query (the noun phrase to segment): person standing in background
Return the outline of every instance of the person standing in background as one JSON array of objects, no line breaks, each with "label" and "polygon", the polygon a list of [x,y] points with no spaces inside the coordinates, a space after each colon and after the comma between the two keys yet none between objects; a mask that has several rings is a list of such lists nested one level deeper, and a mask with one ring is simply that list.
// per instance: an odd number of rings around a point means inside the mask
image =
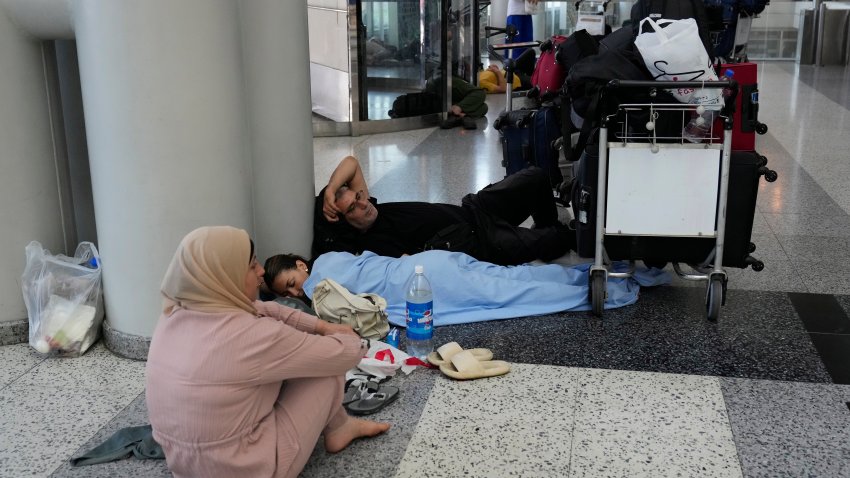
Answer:
[{"label": "person standing in background", "polygon": [[[533,27],[532,16],[527,10],[526,5],[537,6],[539,0],[508,0],[506,24],[515,26],[518,32],[516,37],[509,41],[511,43],[517,43],[533,41]],[[511,50],[510,57],[516,59],[528,48],[516,48]]]}]

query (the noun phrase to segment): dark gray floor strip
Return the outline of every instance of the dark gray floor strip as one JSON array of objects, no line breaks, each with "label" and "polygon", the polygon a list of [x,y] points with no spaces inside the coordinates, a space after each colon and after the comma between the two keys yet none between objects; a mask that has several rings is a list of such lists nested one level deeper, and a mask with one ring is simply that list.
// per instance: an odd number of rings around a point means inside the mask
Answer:
[{"label": "dark gray floor strip", "polygon": [[823,294],[797,293],[788,293],[793,305],[808,332],[813,333],[846,334],[850,334],[850,318],[833,295]]},{"label": "dark gray floor strip", "polygon": [[789,293],[792,304],[805,327],[815,348],[820,356],[827,371],[835,384],[850,384],[850,319],[834,296],[821,294]]}]

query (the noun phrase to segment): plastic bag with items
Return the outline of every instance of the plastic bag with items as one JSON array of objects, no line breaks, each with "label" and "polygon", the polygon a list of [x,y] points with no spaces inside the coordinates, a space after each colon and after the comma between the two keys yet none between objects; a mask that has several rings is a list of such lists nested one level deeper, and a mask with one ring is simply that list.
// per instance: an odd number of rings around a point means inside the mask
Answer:
[{"label": "plastic bag with items", "polygon": [[26,267],[22,275],[22,291],[29,318],[29,344],[40,353],[48,353],[66,357],[80,356],[97,340],[103,317],[103,309],[101,289],[101,266],[99,254],[95,245],[89,242],[80,243],[73,258],[63,255],[53,255],[38,242],[33,240],[26,248]]}]

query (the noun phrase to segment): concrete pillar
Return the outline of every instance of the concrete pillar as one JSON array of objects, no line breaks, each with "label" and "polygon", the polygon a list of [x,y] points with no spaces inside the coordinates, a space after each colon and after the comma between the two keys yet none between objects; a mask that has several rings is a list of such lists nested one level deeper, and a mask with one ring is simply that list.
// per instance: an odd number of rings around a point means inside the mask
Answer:
[{"label": "concrete pillar", "polygon": [[247,107],[253,158],[254,236],[260,260],[276,253],[291,252],[309,256],[312,236],[312,218],[314,193],[312,128],[310,82],[310,62],[308,44],[307,4],[303,1],[295,2],[276,0],[253,0],[239,2],[242,29],[243,63]]},{"label": "concrete pillar", "polygon": [[165,269],[183,235],[201,225],[229,224],[252,231],[251,167],[244,99],[238,13],[235,0],[73,0],[72,11],[77,43],[99,247],[103,260],[106,315],[110,328],[125,334],[150,337],[160,314],[159,286]]},{"label": "concrete pillar", "polygon": [[26,33],[11,21],[4,4],[0,3],[0,249],[0,318],[0,344],[20,341],[11,339],[24,333],[27,315],[21,293],[20,277],[25,265],[24,247],[32,240],[37,240],[54,252],[64,252],[57,183],[41,49],[41,42]]},{"label": "concrete pillar", "polygon": [[254,235],[261,256],[284,251],[308,254],[312,234],[313,162],[306,3],[275,0],[0,0],[0,162],[0,261],[21,265],[0,271],[0,321],[26,322],[19,281],[26,243],[35,238],[56,252],[62,243],[62,223],[40,40],[76,37],[98,245],[103,261],[107,344],[119,353],[143,359],[160,311],[159,283],[181,237],[200,225],[226,224],[244,228]]}]

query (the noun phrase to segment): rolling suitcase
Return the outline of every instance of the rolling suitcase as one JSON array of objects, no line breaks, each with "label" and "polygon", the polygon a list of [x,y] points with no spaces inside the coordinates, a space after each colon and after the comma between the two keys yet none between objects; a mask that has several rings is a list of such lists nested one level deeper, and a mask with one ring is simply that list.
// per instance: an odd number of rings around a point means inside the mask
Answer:
[{"label": "rolling suitcase", "polygon": [[755,133],[764,134],[769,130],[766,124],[758,122],[759,94],[757,76],[758,71],[756,63],[731,63],[720,65],[720,71],[722,75],[727,69],[733,72],[733,77],[739,85],[739,91],[736,101],[732,137],[732,151],[755,151]]},{"label": "rolling suitcase", "polygon": [[554,143],[561,135],[558,106],[548,105],[533,109],[525,109],[502,112],[494,124],[494,128],[500,132],[503,152],[502,164],[506,170],[506,175],[512,174],[530,165],[536,165],[548,173],[550,180],[550,184],[554,187],[562,183],[564,178],[558,164],[559,152]]}]

